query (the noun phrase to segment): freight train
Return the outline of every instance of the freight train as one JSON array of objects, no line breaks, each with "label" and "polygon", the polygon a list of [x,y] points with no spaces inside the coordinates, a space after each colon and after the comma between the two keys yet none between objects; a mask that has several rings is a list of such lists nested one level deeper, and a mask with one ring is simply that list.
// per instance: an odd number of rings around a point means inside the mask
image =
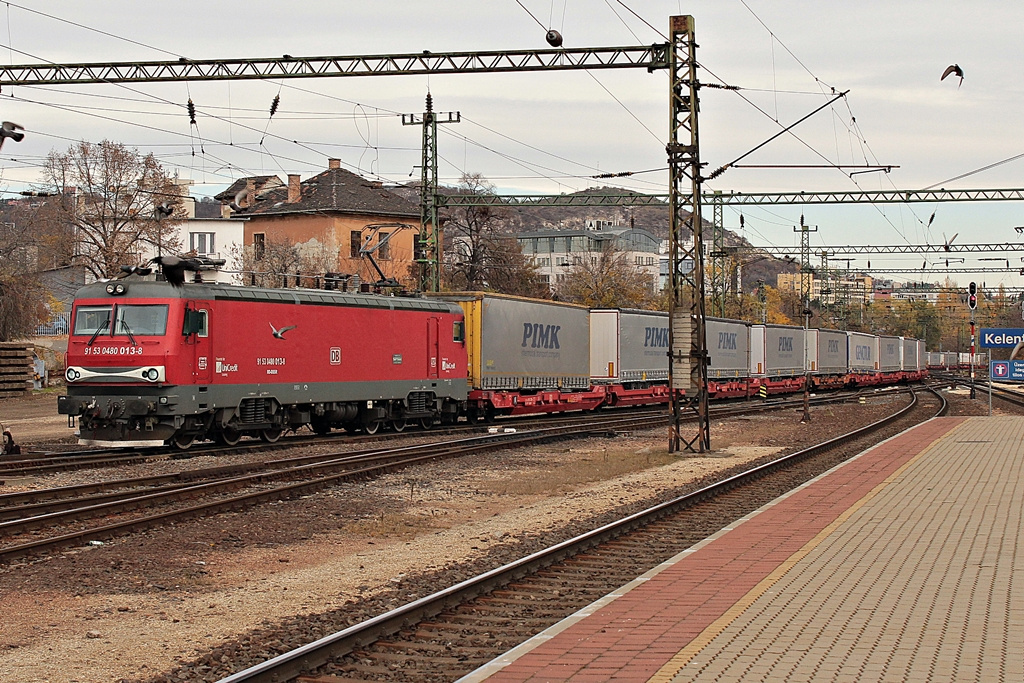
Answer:
[{"label": "freight train", "polygon": [[[971,353],[966,352],[927,352],[926,362],[928,369],[946,371],[969,370],[972,365]],[[973,358],[973,368],[987,370],[989,366],[989,357],[988,352],[980,352],[976,351]]]},{"label": "freight train", "polygon": [[[66,364],[67,395],[58,398],[58,413],[67,415],[82,444],[140,446],[172,444],[185,449],[198,439],[232,445],[245,435],[274,443],[283,432],[307,427],[322,435],[336,429],[374,433],[383,427],[402,432],[411,423],[422,427],[514,415],[668,403],[668,314],[648,311],[586,308],[564,303],[477,292],[405,297],[310,289],[270,289],[199,283],[175,284],[134,275],[116,281],[94,283],[79,290],[74,303]],[[816,388],[868,385],[921,379],[927,372],[922,341],[709,318],[707,324],[710,359],[708,389],[714,399],[802,390],[808,380]]]}]

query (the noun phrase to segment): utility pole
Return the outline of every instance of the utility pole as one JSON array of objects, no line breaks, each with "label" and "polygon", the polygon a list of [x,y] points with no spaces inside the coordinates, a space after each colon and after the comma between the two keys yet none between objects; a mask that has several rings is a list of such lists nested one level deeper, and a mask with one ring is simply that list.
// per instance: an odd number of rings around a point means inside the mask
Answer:
[{"label": "utility pole", "polygon": [[801,241],[801,299],[804,334],[804,366],[805,370],[803,399],[803,413],[801,422],[810,422],[809,401],[811,375],[807,368],[807,346],[806,342],[807,334],[810,324],[811,310],[810,305],[812,290],[813,268],[810,262],[810,232],[817,232],[817,226],[807,226],[804,221],[804,217],[801,213],[799,230],[794,226],[794,231],[800,233]]},{"label": "utility pole", "polygon": [[970,352],[969,356],[970,372],[970,399],[976,399],[975,376],[975,312],[977,305],[977,284],[973,281],[969,283],[968,305],[970,313]]},{"label": "utility pole", "polygon": [[794,232],[799,232],[801,241],[800,252],[800,275],[802,315],[805,329],[809,326],[809,321],[811,314],[810,304],[812,292],[812,285],[814,269],[810,262],[811,257],[810,244],[810,233],[817,231],[817,226],[807,226],[804,221],[804,216],[801,214],[799,227],[794,227]]},{"label": "utility pole", "polygon": [[821,283],[819,287],[819,297],[820,307],[823,313],[827,312],[834,315],[834,305],[835,301],[830,277],[829,264],[829,258],[830,252],[826,249],[819,251],[820,259],[820,273]]},{"label": "utility pole", "polygon": [[443,232],[439,223],[436,197],[438,193],[437,128],[438,123],[459,123],[461,119],[460,112],[434,113],[432,103],[432,95],[428,92],[426,96],[425,112],[419,117],[415,114],[402,114],[402,125],[422,125],[421,198],[421,225],[415,251],[415,257],[420,266],[420,290],[426,292],[440,292],[440,276],[443,251]]},{"label": "utility pole", "polygon": [[709,255],[710,259],[711,316],[725,317],[725,301],[727,286],[727,277],[724,219],[723,221],[723,205],[721,200],[722,192],[715,190],[712,201],[713,216],[712,227],[712,249]]},{"label": "utility pole", "polygon": [[[672,414],[668,450],[676,453],[683,444],[688,450],[702,452],[710,449],[705,314],[705,284],[701,190],[702,184],[698,128],[698,81],[693,16],[670,16],[669,77],[670,91],[670,133],[667,148],[670,177],[670,284],[671,288],[669,337],[670,349],[669,378]],[[679,436],[684,403],[697,412],[698,433],[690,441]],[[692,234],[692,245],[686,249],[684,233],[688,226]],[[689,215],[684,216],[683,199],[688,196],[690,202]],[[682,265],[692,263],[691,271],[684,273]]]},{"label": "utility pole", "polygon": [[757,288],[758,296],[758,300],[760,308],[760,316],[761,324],[767,324],[767,299],[766,284],[764,280],[759,280]]}]

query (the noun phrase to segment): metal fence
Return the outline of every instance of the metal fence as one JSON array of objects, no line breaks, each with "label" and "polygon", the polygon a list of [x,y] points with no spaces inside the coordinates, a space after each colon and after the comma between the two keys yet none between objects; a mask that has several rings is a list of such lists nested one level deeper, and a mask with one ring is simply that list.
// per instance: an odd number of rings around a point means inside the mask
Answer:
[{"label": "metal fence", "polygon": [[40,337],[45,337],[68,336],[70,327],[70,314],[64,313],[53,316],[47,323],[37,326],[35,332],[35,336]]}]

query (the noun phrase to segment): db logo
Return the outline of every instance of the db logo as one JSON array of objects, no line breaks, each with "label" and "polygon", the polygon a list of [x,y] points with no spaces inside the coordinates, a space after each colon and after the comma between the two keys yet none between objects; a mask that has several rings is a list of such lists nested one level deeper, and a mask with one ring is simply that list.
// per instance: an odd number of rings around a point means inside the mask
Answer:
[{"label": "db logo", "polygon": [[340,347],[330,347],[330,365],[340,365],[342,357],[342,351]]}]

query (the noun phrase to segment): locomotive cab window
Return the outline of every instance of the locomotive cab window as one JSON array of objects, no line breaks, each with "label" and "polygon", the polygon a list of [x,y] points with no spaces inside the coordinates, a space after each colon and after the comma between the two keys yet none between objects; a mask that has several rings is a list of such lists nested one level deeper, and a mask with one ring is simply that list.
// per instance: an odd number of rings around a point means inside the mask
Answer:
[{"label": "locomotive cab window", "polygon": [[208,312],[204,309],[189,309],[185,310],[182,333],[184,335],[196,334],[199,337],[208,337]]},{"label": "locomotive cab window", "polygon": [[455,321],[453,327],[453,342],[459,343],[464,342],[465,338],[465,325],[464,321]]},{"label": "locomotive cab window", "polygon": [[130,334],[136,336],[163,336],[166,332],[168,313],[168,307],[165,303],[157,305],[118,305],[116,309],[115,328],[114,334]]},{"label": "locomotive cab window", "polygon": [[99,332],[100,334],[109,330],[111,320],[112,306],[80,306],[76,309],[72,334],[89,336]]}]

